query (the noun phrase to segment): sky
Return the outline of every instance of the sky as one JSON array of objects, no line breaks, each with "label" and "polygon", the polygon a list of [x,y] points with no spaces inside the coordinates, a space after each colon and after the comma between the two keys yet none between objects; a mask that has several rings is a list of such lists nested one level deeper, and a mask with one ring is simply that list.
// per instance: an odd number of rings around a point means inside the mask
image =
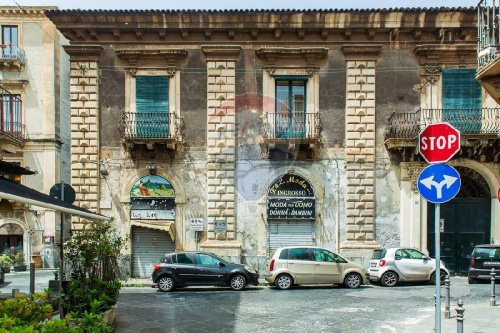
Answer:
[{"label": "sky", "polygon": [[[22,6],[57,6],[62,9],[176,9],[278,9],[327,9],[334,8],[338,9],[353,8],[388,8],[411,7],[469,7],[477,5],[478,0],[385,0],[373,1],[361,0],[279,0],[213,0],[209,1],[205,0],[137,0],[133,1],[129,0],[83,0],[78,1],[72,0],[0,0],[0,6],[15,6],[16,3]],[[486,0],[490,2],[493,0]]]}]

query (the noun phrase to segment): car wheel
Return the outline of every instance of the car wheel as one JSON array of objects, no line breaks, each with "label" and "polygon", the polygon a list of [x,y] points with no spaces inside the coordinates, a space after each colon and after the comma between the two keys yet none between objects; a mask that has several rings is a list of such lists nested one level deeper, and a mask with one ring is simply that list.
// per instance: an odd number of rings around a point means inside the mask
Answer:
[{"label": "car wheel", "polygon": [[291,288],[293,284],[293,280],[291,276],[288,274],[280,274],[276,279],[275,281],[275,285],[278,289],[282,290],[286,290]]},{"label": "car wheel", "polygon": [[[440,273],[440,284],[443,285],[446,277],[447,275],[445,271],[441,270]],[[430,282],[431,284],[435,284],[436,283],[436,279],[435,272],[431,274]]]},{"label": "car wheel", "polygon": [[468,284],[477,284],[477,279],[470,277],[468,277]]},{"label": "car wheel", "polygon": [[397,274],[395,272],[389,271],[387,272],[386,272],[382,275],[381,282],[382,285],[387,287],[391,287],[395,286],[398,282],[399,278]]},{"label": "car wheel", "polygon": [[345,286],[349,288],[359,288],[362,283],[362,277],[357,273],[351,273],[347,274],[344,280],[344,286]]},{"label": "car wheel", "polygon": [[235,274],[237,275],[233,275],[230,280],[230,286],[233,290],[237,290],[238,291],[244,289],[246,285],[246,279],[243,275],[239,274]]},{"label": "car wheel", "polygon": [[165,275],[161,277],[160,278],[157,282],[158,287],[160,291],[167,292],[168,292],[174,289],[175,285],[175,281],[174,280],[171,276]]}]

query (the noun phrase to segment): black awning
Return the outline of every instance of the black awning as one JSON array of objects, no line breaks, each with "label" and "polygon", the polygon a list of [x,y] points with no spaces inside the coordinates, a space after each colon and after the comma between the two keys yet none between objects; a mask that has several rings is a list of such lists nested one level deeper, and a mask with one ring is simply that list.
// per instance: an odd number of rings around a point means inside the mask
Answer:
[{"label": "black awning", "polygon": [[110,218],[104,216],[65,202],[57,199],[23,185],[4,179],[0,179],[0,198],[6,199],[51,209],[58,211],[91,219],[106,220]]},{"label": "black awning", "polygon": [[17,175],[32,175],[37,173],[26,168],[22,167],[17,163],[12,162],[8,162],[0,160],[0,174]]}]

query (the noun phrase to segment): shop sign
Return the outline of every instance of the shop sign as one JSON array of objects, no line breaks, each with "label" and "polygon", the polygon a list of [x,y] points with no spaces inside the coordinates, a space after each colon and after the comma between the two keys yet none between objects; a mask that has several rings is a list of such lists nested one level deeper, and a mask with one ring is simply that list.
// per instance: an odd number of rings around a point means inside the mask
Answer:
[{"label": "shop sign", "polygon": [[311,220],[315,219],[315,202],[314,191],[309,182],[302,177],[294,174],[285,174],[273,182],[268,192],[268,204],[267,213],[268,219],[275,220]]},{"label": "shop sign", "polygon": [[174,199],[150,198],[131,198],[131,219],[146,220],[175,220],[175,203]]},{"label": "shop sign", "polygon": [[215,220],[214,223],[214,233],[226,233],[226,221],[224,220]]},{"label": "shop sign", "polygon": [[194,231],[203,231],[204,229],[204,222],[203,218],[192,218],[190,221],[191,230]]}]

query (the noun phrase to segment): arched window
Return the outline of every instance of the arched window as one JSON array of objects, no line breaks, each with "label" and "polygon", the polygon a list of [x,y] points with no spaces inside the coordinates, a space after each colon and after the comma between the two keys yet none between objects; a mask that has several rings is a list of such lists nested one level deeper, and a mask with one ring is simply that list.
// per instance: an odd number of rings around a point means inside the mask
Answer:
[{"label": "arched window", "polygon": [[171,220],[175,219],[175,190],[169,181],[161,176],[153,175],[149,175],[141,178],[135,182],[130,191],[131,203],[131,219],[142,220]]}]

